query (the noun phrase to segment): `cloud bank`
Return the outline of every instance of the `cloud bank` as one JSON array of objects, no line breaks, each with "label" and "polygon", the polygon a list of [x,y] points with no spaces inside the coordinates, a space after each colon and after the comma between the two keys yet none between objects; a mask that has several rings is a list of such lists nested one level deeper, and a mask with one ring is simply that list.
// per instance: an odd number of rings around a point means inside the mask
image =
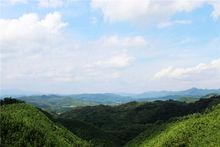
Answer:
[{"label": "cloud bank", "polygon": [[[179,86],[179,88],[186,88],[197,85],[207,87],[218,87],[220,79],[219,76],[218,60],[208,63],[199,64],[194,67],[195,63],[206,62],[210,60],[219,58],[219,33],[218,29],[219,19],[219,1],[213,0],[197,0],[199,1],[179,0],[162,1],[144,0],[137,1],[131,0],[118,0],[120,1],[109,0],[103,1],[95,0],[84,2],[78,1],[72,5],[68,5],[73,0],[49,0],[45,1],[39,0],[35,1],[25,0],[0,0],[6,4],[0,5],[7,12],[15,9],[15,12],[4,14],[0,20],[0,32],[1,86],[6,87],[34,87],[38,87],[38,89],[53,89],[57,86],[59,90],[71,91],[73,86],[77,89],[86,91],[85,87],[89,90],[93,88],[100,91],[111,90],[139,91],[147,89],[156,89],[161,88],[165,89]],[[135,27],[132,23],[144,24],[145,27]],[[173,25],[188,25],[181,28]],[[36,13],[28,13],[33,10]],[[197,10],[202,14],[197,14]],[[149,21],[151,25],[146,25]],[[20,10],[20,7],[25,9]],[[73,9],[77,7],[80,9]]]},{"label": "cloud bank", "polygon": [[192,11],[206,4],[207,4],[213,7],[213,11],[212,11],[211,15],[213,19],[217,19],[220,15],[220,1],[214,0],[171,0],[167,1],[159,0],[138,0],[138,2],[135,0],[101,0],[92,0],[91,3],[91,7],[95,9],[96,10],[100,10],[102,13],[105,21],[112,22],[128,21],[133,23],[140,22],[164,22],[168,21],[173,16],[178,13],[183,12],[187,13]]},{"label": "cloud bank", "polygon": [[106,81],[123,76],[123,71],[132,64],[135,58],[132,52],[136,50],[145,49],[149,46],[149,41],[140,36],[122,37],[115,35],[102,37],[96,40],[82,43],[65,33],[65,29],[68,23],[62,20],[62,16],[59,12],[48,13],[48,14],[41,18],[35,13],[31,13],[25,14],[16,19],[0,19],[0,31],[1,61],[3,61],[1,73],[4,86],[9,86],[16,81],[32,81],[34,80],[48,82],[67,82],[98,81]]},{"label": "cloud bank", "polygon": [[162,69],[162,70],[155,74],[154,78],[157,79],[170,79],[189,80],[193,79],[198,80],[198,79],[203,80],[208,80],[211,76],[211,78],[217,80],[215,81],[219,81],[220,79],[220,59],[215,59],[217,60],[214,60],[209,63],[201,63],[193,67],[183,68],[178,68],[170,66],[170,67]]}]

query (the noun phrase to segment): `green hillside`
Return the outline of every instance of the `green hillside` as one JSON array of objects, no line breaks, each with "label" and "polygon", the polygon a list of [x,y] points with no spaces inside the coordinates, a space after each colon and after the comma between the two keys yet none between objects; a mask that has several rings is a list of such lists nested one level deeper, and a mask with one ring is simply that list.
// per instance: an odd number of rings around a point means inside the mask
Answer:
[{"label": "green hillside", "polygon": [[0,112],[1,128],[1,138],[0,143],[2,147],[13,147],[20,146],[18,147],[35,146],[40,146],[38,147],[47,146],[67,147],[70,146],[90,146],[89,143],[79,138],[75,135],[60,125],[53,122],[43,113],[34,107],[24,103],[4,104],[1,102]]},{"label": "green hillside", "polygon": [[196,146],[205,147],[219,147],[220,145],[220,104],[219,104],[212,109],[203,113],[200,113],[189,115],[178,120],[170,123],[164,124],[158,127],[155,127],[155,130],[151,131],[148,130],[142,133],[137,137],[129,142],[126,146],[129,147],[139,147],[144,146],[149,147],[178,146],[189,146],[198,147]]},{"label": "green hillside", "polygon": [[0,146],[16,146],[20,147],[33,146],[59,146],[57,147],[80,146],[115,147],[120,147],[125,145],[130,147],[149,146],[159,146],[220,146],[220,103],[220,96],[215,95],[208,98],[204,98],[192,103],[181,102],[172,100],[148,102],[132,102],[115,106],[100,105],[94,106],[79,107],[63,113],[59,115],[47,112],[18,100],[9,98],[0,101],[1,106],[0,107],[1,133]]},{"label": "green hillside", "polygon": [[119,147],[120,140],[119,140],[117,136],[113,136],[112,134],[98,128],[92,125],[82,121],[76,120],[72,120],[60,119],[56,121],[59,121],[62,125],[67,128],[75,134],[81,138],[87,140],[92,143],[95,147]]},{"label": "green hillside", "polygon": [[[122,146],[145,130],[151,131],[151,129],[156,128],[161,124],[165,123],[171,119],[178,117],[184,116],[190,114],[204,111],[204,110],[220,103],[220,96],[215,96],[205,99],[201,99],[193,103],[188,103],[171,100],[165,101],[143,102],[132,102],[116,106],[109,106],[103,105],[82,107],[71,110],[73,111],[65,112],[57,117],[61,119],[66,121],[60,121],[60,123],[67,127],[71,131],[75,134],[84,139],[89,140],[93,138],[97,131],[96,129],[89,129],[85,130],[83,124],[81,123],[82,126],[76,129],[73,122],[77,120],[91,125],[108,134],[107,140],[101,135],[95,135],[96,140],[102,140],[102,142],[107,142],[109,139],[116,145]],[[79,131],[86,133],[86,136]],[[119,141],[115,140],[116,137]]]}]

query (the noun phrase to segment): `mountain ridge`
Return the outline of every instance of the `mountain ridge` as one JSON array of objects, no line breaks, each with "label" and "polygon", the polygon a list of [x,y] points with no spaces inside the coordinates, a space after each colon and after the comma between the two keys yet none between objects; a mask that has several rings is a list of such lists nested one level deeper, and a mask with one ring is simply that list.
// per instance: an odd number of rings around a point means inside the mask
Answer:
[{"label": "mountain ridge", "polygon": [[130,141],[124,146],[127,147],[144,147],[161,146],[159,147],[166,146],[209,146],[213,147],[218,146],[220,145],[220,130],[219,132],[220,124],[220,104],[216,105],[202,113],[197,113],[188,115],[178,119],[174,121],[171,121],[157,127],[156,126],[154,130],[148,131],[150,130],[147,130],[141,133],[136,137]]},{"label": "mountain ridge", "polygon": [[128,97],[141,98],[142,97],[146,98],[146,96],[150,98],[155,97],[161,97],[171,95],[179,95],[184,94],[195,95],[195,93],[205,95],[209,93],[216,93],[214,92],[220,93],[220,88],[213,89],[203,88],[199,88],[193,87],[188,89],[182,90],[178,90],[172,91],[168,90],[152,91],[148,91],[140,93],[132,93],[120,92],[122,93],[115,92],[114,94],[114,92],[88,93],[80,93],[70,94],[72,93],[66,94],[62,94],[56,93],[58,94],[48,93],[36,92],[23,90],[15,89],[0,89],[0,95],[1,97],[12,96],[17,96],[15,97],[24,96],[43,95],[48,95],[67,96],[78,96],[94,95],[99,95],[118,96]]}]

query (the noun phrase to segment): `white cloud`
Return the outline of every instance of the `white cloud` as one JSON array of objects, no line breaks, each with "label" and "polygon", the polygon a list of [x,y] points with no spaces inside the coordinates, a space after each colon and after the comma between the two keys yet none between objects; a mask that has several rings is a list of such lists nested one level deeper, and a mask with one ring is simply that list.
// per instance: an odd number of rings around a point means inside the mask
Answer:
[{"label": "white cloud", "polygon": [[220,1],[218,0],[210,0],[209,2],[213,7],[214,11],[213,9],[211,16],[215,19],[213,20],[217,20],[219,18],[220,14]]},{"label": "white cloud", "polygon": [[38,3],[40,7],[51,8],[55,8],[63,6],[65,4],[66,0],[39,0],[39,3]]},{"label": "white cloud", "polygon": [[[61,21],[61,14],[57,12],[49,13],[41,20],[38,15],[34,13],[25,14],[17,19],[0,19],[0,41],[1,51],[2,70],[1,72],[3,79],[7,79],[11,80],[32,78],[43,77],[53,77],[48,73],[52,73],[56,74],[57,72],[62,73],[61,70],[65,73],[70,71],[72,69],[70,64],[66,63],[62,56],[64,56],[63,53],[66,50],[60,50],[65,44],[64,40],[66,39],[63,35],[63,29],[68,23]],[[61,58],[56,58],[58,54]],[[56,53],[59,52],[59,54]]]},{"label": "white cloud", "polygon": [[143,22],[145,23],[150,21],[151,22],[163,22],[168,20],[174,15],[177,13],[182,12],[189,12],[193,10],[202,6],[207,3],[213,7],[212,18],[217,19],[220,15],[219,1],[215,0],[193,0],[195,1],[189,0],[171,0],[167,1],[159,0],[138,0],[140,1],[132,0],[104,0],[106,1],[100,0],[92,0],[91,5],[92,8],[100,10],[103,14],[105,20],[111,22],[125,21],[136,22]]},{"label": "white cloud", "polygon": [[44,19],[39,23],[43,24],[41,25],[45,27],[52,32],[56,32],[55,33],[59,31],[61,29],[67,25],[67,23],[63,22],[62,22],[60,13],[56,12],[52,13],[50,13],[46,15],[45,19]]},{"label": "white cloud", "polygon": [[35,41],[39,39],[45,39],[45,37],[50,37],[53,35],[57,35],[60,33],[61,29],[67,25],[67,23],[63,22],[62,22],[60,13],[56,12],[52,13],[49,13],[45,18],[40,20],[37,14],[33,13],[26,14],[22,16],[17,19],[0,19],[0,41],[4,43],[5,42],[11,41],[12,43],[17,42],[23,41],[25,42],[30,39],[35,39]]},{"label": "white cloud", "polygon": [[54,47],[54,51],[57,47],[55,46],[58,45],[62,37],[62,30],[67,24],[68,23],[62,21],[60,16],[62,15],[57,12],[53,12],[55,13],[50,13],[46,15],[44,19],[40,19],[38,15],[34,13],[25,14],[22,16],[16,19],[0,19],[0,41],[1,51],[3,58],[13,58],[19,56],[24,56],[27,54],[34,53],[38,54],[44,52],[45,54],[48,50],[48,48]]},{"label": "white cloud", "polygon": [[121,68],[126,67],[130,65],[133,58],[129,56],[126,54],[120,54],[122,55],[117,55],[112,57],[108,59],[103,60],[99,60],[94,64],[97,66],[104,67]]},{"label": "white cloud", "polygon": [[150,42],[141,36],[120,37],[115,35],[113,36],[108,36],[89,42],[85,42],[81,43],[76,41],[73,37],[69,37],[69,35],[65,34],[65,27],[69,24],[62,20],[62,15],[56,11],[52,13],[48,13],[45,17],[40,17],[35,13],[31,13],[25,14],[20,17],[13,19],[0,19],[0,36],[1,56],[0,56],[2,63],[0,72],[3,81],[0,83],[4,86],[9,87],[21,83],[24,85],[29,82],[44,83],[57,83],[76,82],[107,81],[111,79],[115,79],[123,76],[123,71],[131,66],[135,58],[134,52],[146,50]]},{"label": "white cloud", "polygon": [[216,59],[218,60],[214,60],[210,63],[201,63],[196,66],[187,68],[176,68],[171,66],[167,68],[163,69],[157,73],[155,74],[154,78],[157,79],[172,79],[187,80],[185,81],[193,79],[198,80],[196,79],[205,80],[211,79],[209,78],[212,77],[212,79],[216,79],[218,82],[218,80],[220,77],[220,59]]},{"label": "white cloud", "polygon": [[174,20],[172,21],[168,21],[160,23],[159,23],[158,27],[161,28],[169,27],[177,24],[184,25],[190,24],[193,22],[189,20]]},{"label": "white cloud", "polygon": [[134,0],[117,0],[119,1],[112,0],[108,0],[104,1],[100,0],[92,0],[91,4],[93,8],[97,9],[101,9],[102,13],[103,12],[105,20],[112,22],[117,21],[134,19],[136,16],[140,16],[144,14],[145,14],[146,9],[148,9],[148,1],[141,0],[138,2]]}]

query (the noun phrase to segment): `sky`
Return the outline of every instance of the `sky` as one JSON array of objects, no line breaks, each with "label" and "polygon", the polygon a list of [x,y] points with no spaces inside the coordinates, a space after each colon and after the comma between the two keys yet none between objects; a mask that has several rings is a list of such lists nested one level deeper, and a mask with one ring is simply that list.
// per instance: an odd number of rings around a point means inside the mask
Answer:
[{"label": "sky", "polygon": [[204,88],[220,88],[220,0],[104,0],[0,0],[0,74],[1,78],[0,83],[1,89],[15,89],[47,93],[58,93],[67,94],[74,93],[123,92],[136,93],[153,90],[181,90],[193,87]]}]

